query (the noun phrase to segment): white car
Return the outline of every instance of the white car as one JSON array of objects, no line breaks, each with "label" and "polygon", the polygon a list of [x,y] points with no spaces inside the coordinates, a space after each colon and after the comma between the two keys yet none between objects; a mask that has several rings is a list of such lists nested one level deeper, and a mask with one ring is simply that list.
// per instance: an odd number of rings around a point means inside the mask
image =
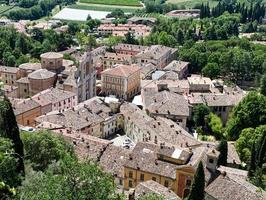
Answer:
[{"label": "white car", "polygon": [[32,132],[36,131],[36,129],[32,127],[27,127],[27,126],[20,129],[23,131]]}]

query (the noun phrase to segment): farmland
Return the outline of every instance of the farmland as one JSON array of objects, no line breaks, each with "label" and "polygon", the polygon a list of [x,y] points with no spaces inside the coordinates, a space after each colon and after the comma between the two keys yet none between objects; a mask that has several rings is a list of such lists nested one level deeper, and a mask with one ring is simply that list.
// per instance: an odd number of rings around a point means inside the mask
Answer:
[{"label": "farmland", "polygon": [[98,4],[108,5],[112,5],[129,6],[137,6],[141,7],[141,5],[139,1],[140,0],[80,0],[80,3]]},{"label": "farmland", "polygon": [[74,4],[67,7],[70,8],[83,10],[87,10],[102,11],[112,11],[118,8],[122,10],[127,13],[131,13],[141,8],[136,7],[120,6],[106,6],[99,4],[85,4],[77,3],[79,4]]},{"label": "farmland", "polygon": [[185,6],[187,8],[192,8],[196,5],[201,5],[203,3],[207,3],[208,1],[211,7],[212,7],[216,5],[217,5],[218,1],[210,0],[167,0],[167,3],[171,3],[176,4],[181,6]]}]

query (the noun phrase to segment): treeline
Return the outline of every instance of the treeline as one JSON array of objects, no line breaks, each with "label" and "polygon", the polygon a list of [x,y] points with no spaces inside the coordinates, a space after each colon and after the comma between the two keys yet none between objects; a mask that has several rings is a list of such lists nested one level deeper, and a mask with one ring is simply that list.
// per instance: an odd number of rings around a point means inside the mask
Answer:
[{"label": "treeline", "polygon": [[218,1],[220,2],[216,6],[211,9],[210,8],[209,3],[205,4],[202,3],[201,7],[200,8],[200,18],[213,17],[217,17],[221,15],[225,12],[229,12],[230,14],[235,13],[239,13],[241,14],[241,18],[240,22],[242,23],[251,22],[256,20],[257,22],[261,23],[263,18],[265,15],[265,5],[257,1],[254,5],[253,3],[249,6],[245,3],[238,3],[234,2],[230,3],[222,1]]},{"label": "treeline", "polygon": [[174,47],[182,45],[187,41],[190,40],[196,41],[201,40],[224,40],[229,38],[232,36],[238,36],[239,32],[238,28],[240,19],[239,20],[239,15],[235,14],[234,15],[228,14],[223,15],[213,19],[209,18],[204,19],[199,21],[191,19],[183,20],[164,18],[158,18],[157,22],[153,29],[152,33],[148,36],[140,39],[140,44],[149,45],[159,44]]},{"label": "treeline", "polygon": [[260,79],[261,75],[266,73],[266,46],[260,45],[255,45],[251,43],[247,39],[231,38],[229,40],[219,41],[211,41],[196,43],[188,40],[180,50],[179,55],[180,59],[186,61],[190,62],[191,68],[192,73],[201,73],[208,77],[215,78],[221,77],[226,80],[236,83],[243,81],[249,81],[256,82]]},{"label": "treeline", "polygon": [[145,12],[148,13],[159,13],[164,14],[173,10],[182,9],[186,8],[183,6],[181,7],[176,4],[167,3],[166,5],[165,0],[146,0],[144,1],[145,7]]},{"label": "treeline", "polygon": [[32,3],[30,0],[25,1],[25,3],[24,0],[20,2],[22,7],[24,7],[25,8],[20,8],[12,11],[8,13],[7,17],[13,20],[35,20],[45,16],[49,15],[53,8],[57,5],[61,5],[65,4],[65,5],[74,3],[76,1],[74,0],[52,0],[54,1],[48,0],[43,0],[39,1],[37,5],[33,4]]},{"label": "treeline", "polygon": [[13,66],[17,66],[23,63],[28,62],[30,59],[39,58],[40,54],[50,51],[60,51],[64,50],[74,44],[73,40],[73,36],[68,33],[57,33],[52,29],[42,31],[35,28],[31,33],[31,37],[23,33],[18,33],[15,29],[6,27],[0,27],[0,62],[2,65]]}]

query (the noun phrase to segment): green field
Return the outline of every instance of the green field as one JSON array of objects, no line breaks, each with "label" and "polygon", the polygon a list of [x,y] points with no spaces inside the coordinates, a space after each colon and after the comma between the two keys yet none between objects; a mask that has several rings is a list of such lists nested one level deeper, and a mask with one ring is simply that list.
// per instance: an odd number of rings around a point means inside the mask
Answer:
[{"label": "green field", "polygon": [[2,14],[13,7],[14,6],[0,5],[0,14]]},{"label": "green field", "polygon": [[176,4],[181,6],[185,6],[187,8],[192,8],[196,5],[198,4],[201,5],[202,3],[206,3],[209,2],[210,7],[216,6],[218,3],[218,1],[212,0],[167,0],[167,3],[171,3]]},{"label": "green field", "polygon": [[95,4],[95,5],[74,4],[67,7],[69,8],[85,10],[89,10],[102,11],[112,11],[118,8],[124,11],[125,12],[131,13],[137,10],[137,8],[131,7],[122,7],[116,6],[118,7],[114,6],[104,6]]},{"label": "green field", "polygon": [[78,2],[84,3],[95,4],[112,5],[129,6],[140,6],[138,7],[142,6],[139,1],[140,0],[81,0]]}]

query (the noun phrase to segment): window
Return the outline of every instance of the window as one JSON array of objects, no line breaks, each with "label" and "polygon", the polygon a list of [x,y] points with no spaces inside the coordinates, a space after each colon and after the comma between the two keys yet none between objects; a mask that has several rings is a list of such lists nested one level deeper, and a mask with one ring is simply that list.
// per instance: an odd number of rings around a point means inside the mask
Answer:
[{"label": "window", "polygon": [[24,89],[25,94],[27,91],[27,89]]},{"label": "window", "polygon": [[27,125],[31,124],[30,123],[29,119],[28,121],[27,119]]},{"label": "window", "polygon": [[169,181],[167,180],[165,180],[164,185],[165,187],[169,187]]},{"label": "window", "polygon": [[122,179],[119,179],[119,185],[123,185],[123,183]]},{"label": "window", "polygon": [[156,181],[156,177],[152,177],[152,180],[155,181]]},{"label": "window", "polygon": [[140,174],[140,180],[143,181],[144,181],[144,174]]},{"label": "window", "polygon": [[131,171],[129,171],[129,178],[133,178],[133,172]]},{"label": "window", "polygon": [[187,177],[186,184],[187,187],[190,187],[192,182],[190,177]]},{"label": "window", "polygon": [[213,159],[209,159],[209,163],[214,163],[214,160]]},{"label": "window", "polygon": [[131,189],[133,187],[132,180],[129,180],[128,184]]}]

